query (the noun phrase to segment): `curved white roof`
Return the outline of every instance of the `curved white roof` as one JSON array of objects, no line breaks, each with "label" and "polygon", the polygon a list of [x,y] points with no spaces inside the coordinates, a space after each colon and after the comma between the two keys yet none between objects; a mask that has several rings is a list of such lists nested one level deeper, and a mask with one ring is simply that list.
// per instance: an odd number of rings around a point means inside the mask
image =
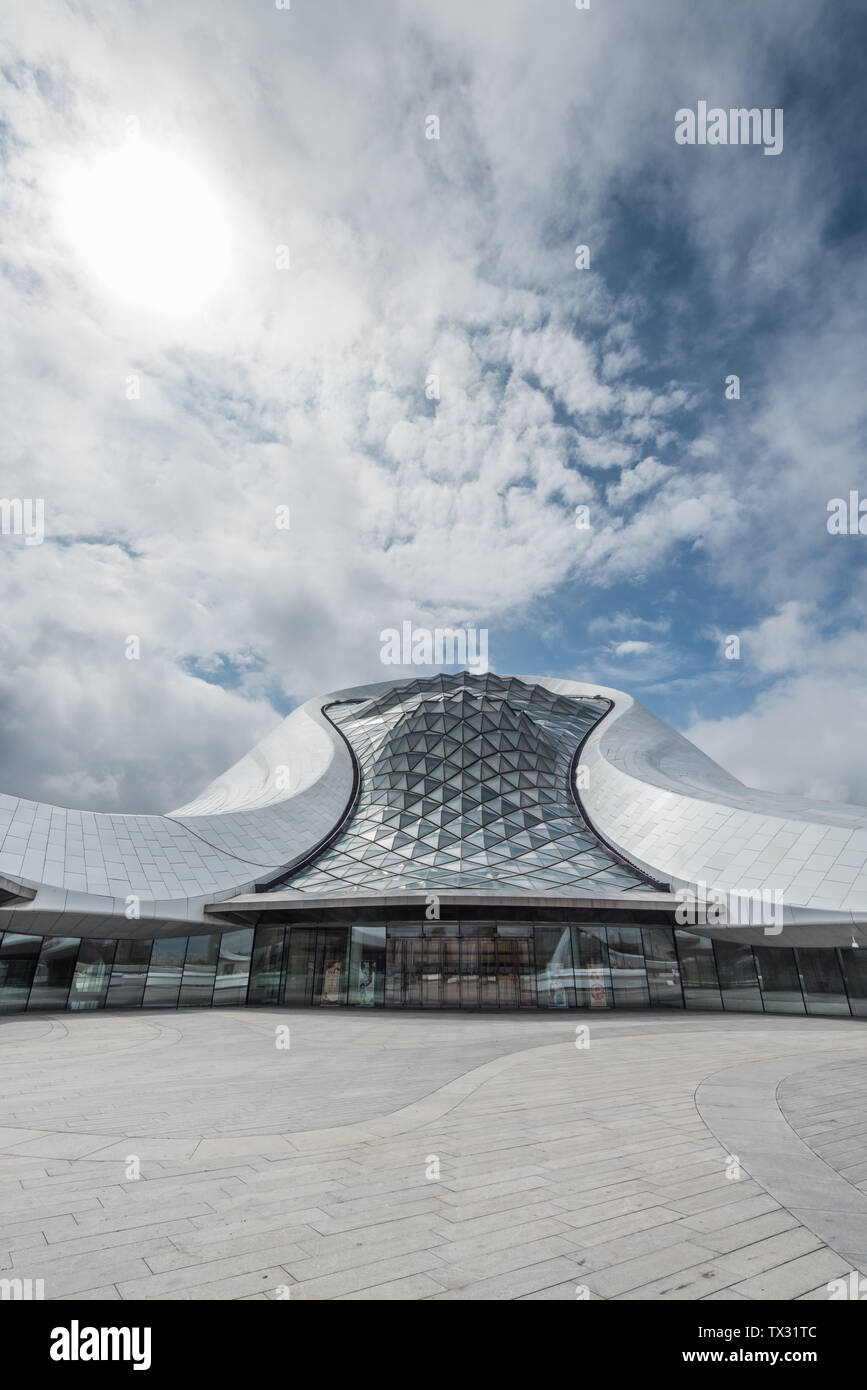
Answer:
[{"label": "curved white roof", "polygon": [[[142,917],[203,924],[206,905],[244,895],[308,857],[345,817],[355,790],[355,766],[347,742],[322,713],[323,706],[339,700],[371,700],[406,682],[388,681],[338,692],[306,702],[189,804],[163,816],[84,812],[0,794],[0,882],[4,891],[32,897],[15,903],[14,917],[30,931],[91,931],[95,918],[124,916],[130,894],[140,899]],[[590,683],[524,675],[519,680],[574,699],[606,698],[613,706],[588,735],[581,750],[577,795],[592,829],[623,857],[654,878],[679,886],[700,883],[725,891],[783,890],[788,921],[867,921],[867,808],[780,796],[747,788],[625,693]]]},{"label": "curved white roof", "polygon": [[140,899],[142,916],[184,921],[201,920],[204,904],[247,890],[311,851],[341,819],[353,789],[353,761],[345,743],[320,712],[324,700],[313,700],[297,709],[232,768],[208,786],[194,802],[165,815],[86,812],[0,795],[0,876],[37,892],[35,898],[15,912],[124,916],[130,894]]}]

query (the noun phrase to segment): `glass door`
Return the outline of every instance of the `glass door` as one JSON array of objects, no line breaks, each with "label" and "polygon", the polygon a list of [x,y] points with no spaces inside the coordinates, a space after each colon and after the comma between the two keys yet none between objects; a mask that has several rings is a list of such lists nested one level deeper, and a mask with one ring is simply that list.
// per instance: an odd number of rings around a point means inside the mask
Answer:
[{"label": "glass door", "polygon": [[461,938],[460,943],[460,999],[462,1008],[479,1008],[479,940],[474,938]]},{"label": "glass door", "polygon": [[288,1005],[308,1005],[312,1002],[315,970],[316,940],[316,932],[313,928],[299,927],[290,927],[288,931],[287,960],[283,1002]]},{"label": "glass door", "polygon": [[422,972],[424,943],[421,938],[406,938],[404,942],[404,1007],[419,1008],[423,1004],[422,987]]},{"label": "glass door", "polygon": [[497,949],[499,1005],[500,1009],[514,1009],[518,1007],[519,1001],[518,948],[521,942],[513,938],[500,938],[494,943]]},{"label": "glass door", "polygon": [[445,1008],[456,1008],[460,1006],[461,998],[460,994],[461,978],[460,951],[460,942],[458,938],[452,937],[443,939],[443,986],[442,1003]]},{"label": "glass door", "polygon": [[422,941],[424,963],[422,977],[422,1002],[425,1007],[439,1008],[441,1004],[442,988],[442,950],[443,942],[441,938],[427,938]]},{"label": "glass door", "polygon": [[519,1007],[526,1008],[537,1008],[537,1000],[535,964],[532,936],[515,941],[515,946],[518,959],[519,991]]},{"label": "glass door", "polygon": [[495,1008],[499,1007],[498,978],[497,940],[493,936],[479,939],[479,988],[480,1008]]},{"label": "glass door", "polygon": [[314,986],[314,1003],[327,1007],[334,1007],[346,1003],[348,975],[347,962],[348,928],[324,929],[317,932],[315,977]]},{"label": "glass door", "polygon": [[408,937],[388,936],[387,941],[385,1002],[388,1007],[420,1008],[423,1003],[423,971],[425,942],[419,937]]}]

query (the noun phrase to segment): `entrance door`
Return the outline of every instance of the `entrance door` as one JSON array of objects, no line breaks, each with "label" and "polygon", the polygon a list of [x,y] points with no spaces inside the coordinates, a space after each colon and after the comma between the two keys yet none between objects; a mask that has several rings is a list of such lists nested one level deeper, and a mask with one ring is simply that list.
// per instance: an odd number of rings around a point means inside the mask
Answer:
[{"label": "entrance door", "polygon": [[442,1005],[446,1008],[455,1008],[460,1007],[460,985],[461,981],[460,970],[460,941],[457,937],[443,938],[442,945],[443,950],[442,979]]},{"label": "entrance door", "polygon": [[442,995],[442,940],[438,938],[423,939],[422,1003],[426,1007],[440,1008]]},{"label": "entrance door", "polygon": [[532,936],[514,940],[514,946],[518,963],[519,987],[519,1006],[523,1008],[537,1008],[537,1000],[535,961]]},{"label": "entrance door", "polygon": [[348,970],[347,952],[349,932],[347,928],[331,928],[317,931],[315,980],[313,1002],[327,1008],[346,1003]]},{"label": "entrance door", "polygon": [[500,1009],[516,1009],[519,1005],[519,964],[517,947],[522,943],[512,938],[501,938],[497,940],[499,1004]]},{"label": "entrance door", "polygon": [[497,952],[498,942],[494,936],[479,939],[479,1002],[481,1008],[496,1009],[499,1005],[498,982],[498,957]]},{"label": "entrance door", "polygon": [[476,1009],[479,1005],[479,941],[475,938],[461,938],[460,943],[460,998],[462,1007]]},{"label": "entrance door", "polygon": [[299,927],[290,927],[287,932],[288,942],[286,949],[286,972],[283,1001],[287,1005],[310,1005],[313,996],[316,950],[316,932],[313,928]]},{"label": "entrance door", "polygon": [[423,952],[426,943],[420,938],[389,937],[387,941],[385,1002],[387,1007],[421,1007],[423,1003]]}]

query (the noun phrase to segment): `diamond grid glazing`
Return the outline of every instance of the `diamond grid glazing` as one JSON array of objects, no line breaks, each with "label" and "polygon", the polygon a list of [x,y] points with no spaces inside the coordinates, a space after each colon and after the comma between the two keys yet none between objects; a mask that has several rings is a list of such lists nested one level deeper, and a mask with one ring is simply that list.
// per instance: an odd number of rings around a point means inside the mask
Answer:
[{"label": "diamond grid glazing", "polygon": [[565,698],[513,678],[465,673],[420,679],[395,688],[379,698],[327,707],[328,715],[348,739],[359,765],[361,784],[357,804],[349,824],[313,862],[286,877],[285,887],[308,893],[341,894],[474,889],[493,893],[519,890],[601,896],[646,890],[648,883],[613,857],[588,828],[569,790],[569,774],[576,746],[608,708],[604,700]]}]

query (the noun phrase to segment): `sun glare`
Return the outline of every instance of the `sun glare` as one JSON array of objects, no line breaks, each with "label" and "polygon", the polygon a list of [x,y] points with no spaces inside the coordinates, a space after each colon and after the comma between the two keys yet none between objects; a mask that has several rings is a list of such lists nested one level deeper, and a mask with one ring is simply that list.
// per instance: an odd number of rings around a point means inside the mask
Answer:
[{"label": "sun glare", "polygon": [[129,306],[161,313],[188,313],[205,308],[224,281],[229,264],[230,234],[227,208],[204,174],[193,163],[176,154],[137,141],[71,166],[62,177],[59,192],[60,225],[80,260],[104,293]]}]

